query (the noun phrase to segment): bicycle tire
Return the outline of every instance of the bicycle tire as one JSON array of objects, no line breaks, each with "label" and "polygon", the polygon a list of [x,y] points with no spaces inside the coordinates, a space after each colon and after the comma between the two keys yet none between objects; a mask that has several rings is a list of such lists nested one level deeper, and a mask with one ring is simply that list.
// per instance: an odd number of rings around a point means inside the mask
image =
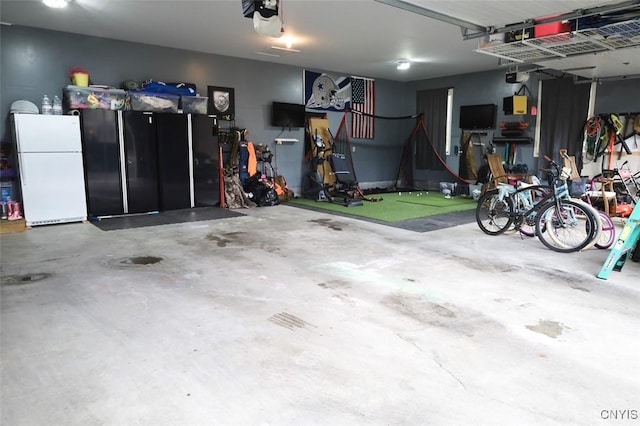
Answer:
[{"label": "bicycle tire", "polygon": [[588,210],[594,222],[594,227],[590,242],[581,250],[584,250],[593,247],[599,240],[601,236],[603,227],[603,223],[599,215],[599,211],[590,204],[585,202],[581,199],[573,198],[572,200],[580,204]]},{"label": "bicycle tire", "polygon": [[513,217],[511,216],[512,206],[511,200],[507,197],[502,200],[499,199],[499,195],[497,190],[493,190],[485,193],[479,198],[475,213],[476,221],[481,230],[488,235],[498,235],[503,233],[513,224]]},{"label": "bicycle tire", "polygon": [[608,249],[615,242],[616,238],[616,230],[615,225],[610,217],[606,213],[602,211],[598,211],[602,224],[602,232],[599,239],[595,244],[595,247],[599,249]]},{"label": "bicycle tire", "polygon": [[567,253],[579,251],[585,248],[593,240],[598,219],[593,218],[591,211],[582,204],[573,200],[560,200],[559,204],[560,208],[554,203],[550,203],[542,208],[536,218],[536,234],[541,242],[548,248],[557,252]]}]

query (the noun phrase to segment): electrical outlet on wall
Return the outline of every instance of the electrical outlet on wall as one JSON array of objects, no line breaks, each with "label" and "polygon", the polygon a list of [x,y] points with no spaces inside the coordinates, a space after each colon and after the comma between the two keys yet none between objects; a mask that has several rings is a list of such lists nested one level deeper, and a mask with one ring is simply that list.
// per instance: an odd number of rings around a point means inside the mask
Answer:
[{"label": "electrical outlet on wall", "polygon": [[356,152],[356,147],[354,146],[352,146],[352,152]]}]

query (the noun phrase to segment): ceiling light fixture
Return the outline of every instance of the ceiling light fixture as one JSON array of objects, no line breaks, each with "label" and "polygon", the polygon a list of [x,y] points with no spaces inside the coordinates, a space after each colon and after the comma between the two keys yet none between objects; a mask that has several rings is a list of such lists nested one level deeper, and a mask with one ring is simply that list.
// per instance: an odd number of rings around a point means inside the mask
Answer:
[{"label": "ceiling light fixture", "polygon": [[397,69],[400,70],[407,70],[409,69],[411,65],[411,61],[401,60],[396,62],[397,64]]},{"label": "ceiling light fixture", "polygon": [[298,49],[284,47],[276,46],[271,46],[271,49],[279,50],[284,51],[295,53],[299,53],[302,52]]},{"label": "ceiling light fixture", "polygon": [[63,8],[67,6],[70,1],[71,0],[42,0],[45,5],[52,8]]}]

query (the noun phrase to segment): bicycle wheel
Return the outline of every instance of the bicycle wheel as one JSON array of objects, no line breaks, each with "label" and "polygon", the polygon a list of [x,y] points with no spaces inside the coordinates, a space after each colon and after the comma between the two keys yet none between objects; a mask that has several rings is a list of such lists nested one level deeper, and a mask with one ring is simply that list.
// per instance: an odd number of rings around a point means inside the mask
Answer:
[{"label": "bicycle wheel", "polygon": [[499,199],[499,195],[497,190],[493,190],[485,193],[479,198],[475,214],[477,224],[483,232],[489,235],[498,235],[505,232],[513,223],[513,219],[511,215],[512,207],[510,198],[507,197],[502,200]]},{"label": "bicycle wheel", "polygon": [[599,240],[602,234],[603,224],[602,220],[600,218],[599,211],[592,206],[592,205],[585,202],[580,199],[575,199],[574,197],[573,201],[578,203],[582,205],[588,211],[590,215],[593,219],[595,227],[592,232],[591,239],[587,244],[582,250],[590,248],[594,246]]},{"label": "bicycle wheel", "polygon": [[595,244],[595,247],[602,249],[607,249],[615,242],[616,238],[616,229],[614,224],[612,220],[606,213],[602,211],[598,211],[599,216],[602,223],[602,232],[599,239]]},{"label": "bicycle wheel", "polygon": [[596,232],[597,224],[598,219],[594,218],[592,212],[582,204],[571,200],[561,200],[559,207],[554,203],[550,203],[543,207],[536,218],[536,234],[540,240],[545,246],[554,251],[566,253],[578,251],[584,248],[591,242]]}]

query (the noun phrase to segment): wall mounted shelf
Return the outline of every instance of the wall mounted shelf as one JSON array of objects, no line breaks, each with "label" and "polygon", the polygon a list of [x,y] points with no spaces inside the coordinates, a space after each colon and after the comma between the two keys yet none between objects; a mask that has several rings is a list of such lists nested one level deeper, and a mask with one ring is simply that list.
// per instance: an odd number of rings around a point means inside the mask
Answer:
[{"label": "wall mounted shelf", "polygon": [[298,142],[299,140],[295,138],[275,138],[275,140],[276,144],[280,145],[285,144],[292,144]]},{"label": "wall mounted shelf", "polygon": [[493,143],[496,144],[530,144],[532,140],[531,139],[530,137],[494,137],[493,139]]}]

